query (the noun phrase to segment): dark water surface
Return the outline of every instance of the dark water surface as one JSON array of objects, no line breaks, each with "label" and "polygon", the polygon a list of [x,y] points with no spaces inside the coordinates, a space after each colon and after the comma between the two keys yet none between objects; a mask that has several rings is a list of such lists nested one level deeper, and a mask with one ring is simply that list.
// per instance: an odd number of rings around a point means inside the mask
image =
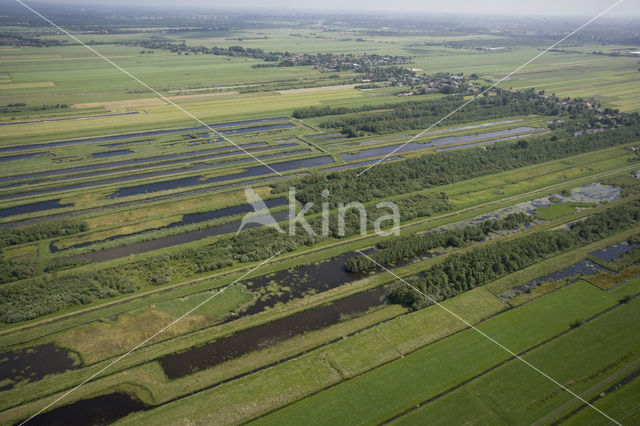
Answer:
[{"label": "dark water surface", "polygon": [[471,135],[444,137],[435,139],[429,142],[422,143],[416,142],[412,142],[405,144],[399,144],[362,150],[355,153],[346,153],[340,154],[345,161],[351,161],[380,156],[388,154],[399,148],[396,152],[400,152],[413,151],[423,149],[430,147],[455,144],[467,142],[471,142],[483,139],[494,138],[511,135],[517,133],[528,132],[538,130],[542,130],[531,127],[524,126],[516,128],[502,130]]},{"label": "dark water surface", "polygon": [[[143,137],[202,130],[208,130],[204,125],[199,127],[165,130],[150,131],[137,133],[133,133],[93,138],[81,139],[35,144],[18,145],[0,148],[0,153],[5,152],[12,152],[45,147],[49,148],[52,147],[66,146],[99,142],[106,142],[132,138]],[[290,123],[282,123],[284,124],[269,125],[250,127],[239,129],[234,129],[227,132],[220,132],[223,134],[228,135],[284,128],[295,126]],[[214,124],[208,126],[214,129],[218,128],[251,124],[266,123],[289,120],[285,117],[253,120]]]},{"label": "dark water surface", "polygon": [[[237,232],[241,223],[237,221],[200,230],[191,231],[180,234],[163,237],[151,240],[138,242],[127,245],[110,248],[78,255],[65,260],[88,260],[92,262],[101,262],[160,249],[204,239],[210,237],[224,234]],[[288,219],[288,211],[278,212],[272,214],[276,221]],[[256,227],[261,225],[251,223],[243,228],[246,229]]]},{"label": "dark water surface", "polygon": [[60,198],[55,200],[50,200],[33,203],[0,209],[0,217],[7,217],[21,214],[30,213],[47,210],[54,209],[62,208],[72,206],[74,205],[70,203],[66,204],[60,204]]},{"label": "dark water surface", "polygon": [[[168,225],[133,233],[116,235],[102,240],[80,243],[69,247],[67,249],[80,248],[95,244],[112,241],[131,236],[138,235],[154,231],[174,228],[176,227],[204,222],[210,220],[217,219],[242,213],[252,212],[254,208],[249,204],[243,204],[225,208],[203,212],[185,214],[182,220]],[[288,204],[287,198],[279,197],[270,199],[264,200],[266,207],[271,208]],[[230,227],[226,225],[213,226],[209,229],[215,229],[222,233]],[[51,242],[49,248],[52,253],[61,251],[56,247],[55,242]],[[203,234],[195,231],[194,236],[199,236],[203,235],[210,236],[208,232]],[[240,222],[234,222],[235,229],[239,228]]]},{"label": "dark water surface", "polygon": [[179,378],[241,356],[250,352],[266,348],[301,334],[326,327],[340,322],[343,317],[363,313],[371,308],[382,304],[386,289],[380,287],[375,289],[349,296],[329,304],[296,313],[287,317],[244,330],[199,347],[193,348],[183,352],[165,356],[159,359],[161,366],[169,379]]},{"label": "dark water surface", "polygon": [[125,393],[110,393],[64,405],[39,415],[29,421],[28,425],[69,426],[107,425],[133,412],[142,410],[146,407],[142,402]]},{"label": "dark water surface", "polygon": [[[98,180],[39,190],[17,192],[0,196],[0,200],[20,198],[26,195],[30,196],[64,191],[73,189],[86,188],[117,183],[133,181],[152,177],[169,176],[180,172],[215,169],[227,166],[255,161],[251,156],[236,160],[211,164],[204,162],[189,163],[186,168],[163,170],[134,175]],[[230,180],[239,177],[249,177],[263,174],[274,173],[268,168],[262,165],[262,169],[254,167],[240,173],[220,176],[202,180],[202,176],[195,176],[136,186],[135,189],[124,188],[109,196],[110,199],[124,194],[132,195],[203,184],[203,183]],[[318,162],[317,158],[325,158],[325,156],[280,163],[271,167],[279,171],[286,171],[300,167],[287,168],[291,163],[302,164],[313,164]],[[285,152],[258,157],[262,160],[272,159],[310,152],[309,149]],[[102,173],[91,173],[96,176]],[[321,160],[318,164],[325,164]],[[275,167],[282,167],[282,170]]]},{"label": "dark water surface", "polygon": [[[4,177],[0,177],[0,182],[14,181],[35,178],[47,177],[61,175],[73,174],[73,176],[68,176],[55,180],[60,181],[87,176],[97,176],[102,174],[135,170],[158,166],[160,164],[155,164],[147,165],[147,163],[158,163],[163,162],[162,165],[169,165],[192,161],[199,161],[216,158],[220,158],[222,156],[211,156],[197,157],[203,154],[213,153],[221,151],[231,151],[226,155],[233,155],[243,152],[232,146],[225,146],[225,147],[180,153],[133,159],[69,168],[44,171]],[[260,142],[251,144],[241,145],[243,149],[265,146],[266,142]],[[296,144],[287,144],[270,146],[269,149],[276,149],[296,146]],[[110,169],[129,165],[134,165],[137,167],[127,168],[121,168],[117,170],[107,170],[100,172],[95,172],[105,169]],[[197,158],[188,158],[181,161],[171,162],[166,162],[166,160],[178,159],[186,157],[195,157]],[[92,171],[92,173],[81,175],[77,174],[86,171]]]},{"label": "dark water surface", "polygon": [[617,259],[629,250],[634,247],[638,247],[638,244],[630,244],[626,242],[623,242],[604,249],[598,250],[590,253],[590,255],[594,256],[600,259],[608,262],[613,261]]},{"label": "dark water surface", "polygon": [[0,353],[0,381],[9,380],[12,382],[29,381],[37,381],[49,374],[61,373],[65,371],[79,367],[71,356],[69,351],[57,347],[52,344],[46,344],[18,351],[4,352]]}]

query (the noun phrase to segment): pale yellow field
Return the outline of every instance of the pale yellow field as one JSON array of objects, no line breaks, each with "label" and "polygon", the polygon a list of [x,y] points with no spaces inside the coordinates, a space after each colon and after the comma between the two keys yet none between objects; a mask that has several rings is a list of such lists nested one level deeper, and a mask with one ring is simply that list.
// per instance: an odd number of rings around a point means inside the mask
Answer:
[{"label": "pale yellow field", "polygon": [[81,109],[85,108],[91,108],[102,107],[106,109],[130,108],[151,106],[154,105],[162,105],[167,104],[159,98],[155,97],[149,98],[142,98],[127,100],[116,101],[98,102],[85,103],[75,104],[71,107]]},{"label": "pale yellow field", "polygon": [[51,87],[55,86],[54,82],[49,81],[47,82],[42,82],[22,83],[0,84],[0,89],[17,89],[34,88]]},{"label": "pale yellow field", "polygon": [[[314,105],[320,105],[327,101],[361,97],[367,95],[353,88],[314,92],[308,92],[292,94],[279,94],[275,93],[259,94],[246,94],[235,96],[229,96],[195,102],[191,98],[187,110],[200,119],[209,123],[223,122],[237,118],[239,114],[254,117],[264,117],[290,114],[293,109]],[[95,118],[72,121],[21,124],[3,128],[0,137],[9,140],[13,137],[28,134],[32,137],[42,136],[71,131],[80,132],[91,130],[93,135],[121,134],[126,129],[141,126],[145,128],[170,128],[172,121],[176,126],[184,125],[184,120],[189,118],[173,106],[164,104],[161,100],[151,101],[152,105],[145,108],[146,114]],[[56,140],[51,137],[47,140]]]},{"label": "pale yellow field", "polygon": [[318,87],[304,88],[297,89],[280,90],[276,92],[283,94],[295,94],[310,93],[314,93],[326,91],[340,90],[345,89],[351,89],[355,88],[356,84],[351,84],[347,85],[325,86]]}]

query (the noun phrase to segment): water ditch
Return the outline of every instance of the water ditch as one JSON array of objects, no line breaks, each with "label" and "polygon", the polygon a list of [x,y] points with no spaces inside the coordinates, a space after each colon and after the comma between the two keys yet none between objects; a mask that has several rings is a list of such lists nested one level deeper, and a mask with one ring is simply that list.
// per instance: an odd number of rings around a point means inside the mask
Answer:
[{"label": "water ditch", "polygon": [[38,156],[43,157],[49,157],[54,155],[48,152],[33,152],[35,153],[20,154],[0,157],[0,162],[6,162],[15,161],[23,159],[28,159],[38,157]]},{"label": "water ditch", "polygon": [[508,137],[501,138],[467,144],[441,148],[436,149],[437,152],[443,152],[461,149],[477,146],[484,146],[498,142],[513,140],[550,133],[550,131],[541,131],[534,133],[530,133]]},{"label": "water ditch", "polygon": [[26,124],[35,124],[49,122],[67,121],[87,119],[96,118],[101,118],[117,116],[133,115],[141,113],[138,111],[133,112],[115,113],[94,115],[75,117],[71,117],[55,118],[38,120],[28,121],[23,121],[4,123],[0,123],[0,126],[4,126]]},{"label": "water ditch", "polygon": [[[350,169],[372,164],[377,162],[378,160],[374,159],[372,160],[366,161],[348,164],[329,168],[320,170],[322,172],[332,172]],[[401,159],[402,157],[389,156],[379,161],[381,163]]]},{"label": "water ditch", "polygon": [[[218,219],[243,213],[248,213],[253,211],[253,207],[249,204],[243,204],[205,212],[185,214],[181,221],[174,222],[164,226],[132,233],[115,235],[102,240],[90,241],[76,244],[64,249],[65,250],[80,248],[95,244],[121,239],[127,237],[146,234],[150,232],[174,228],[204,222],[215,219]],[[269,208],[279,207],[288,204],[288,199],[281,197],[264,200],[265,205]],[[49,248],[51,253],[55,253],[61,251],[56,246],[56,242],[51,242]],[[229,227],[223,225],[218,227],[212,227],[222,232]],[[237,228],[241,222],[233,222]]]},{"label": "water ditch", "polygon": [[0,209],[0,217],[4,218],[16,215],[36,212],[40,211],[56,209],[68,207],[73,206],[73,203],[61,204],[59,199],[55,199],[22,205]]},{"label": "water ditch", "polygon": [[[92,187],[126,182],[155,177],[167,176],[177,173],[212,169],[255,161],[252,157],[237,160],[210,164],[206,163],[194,163],[187,167],[178,169],[162,170],[143,174],[92,181],[41,190],[25,191],[0,196],[0,200],[14,199],[22,197],[53,193],[67,190]],[[250,177],[273,172],[265,166],[262,166],[262,172],[255,167],[248,169],[244,172],[205,179],[201,175],[141,185],[129,188],[124,188],[109,196],[110,199],[124,194],[132,195],[203,184],[209,182],[214,182],[237,179],[233,176]],[[302,150],[284,152],[258,157],[262,160],[277,158],[311,152],[307,149]],[[277,164],[283,164],[286,169],[289,161]],[[312,164],[314,159],[308,159]],[[300,162],[301,160],[293,160]]]},{"label": "water ditch", "polygon": [[66,426],[107,425],[134,412],[143,410],[146,408],[145,404],[128,394],[124,393],[116,392],[77,401],[71,404],[61,406],[38,415],[29,421],[29,425]]},{"label": "water ditch", "polygon": [[[181,244],[189,243],[211,237],[235,232],[239,229],[241,222],[237,221],[200,230],[196,230],[146,241],[143,241],[121,246],[109,248],[93,252],[86,253],[62,259],[60,261],[73,260],[87,260],[91,262],[102,262],[129,256],[133,254],[138,254],[170,247]],[[283,212],[276,212],[272,214],[276,221],[280,221],[288,219],[289,214],[287,210]],[[262,225],[255,223],[249,223],[243,229],[247,229]]]},{"label": "water ditch", "polygon": [[128,155],[133,153],[135,152],[129,149],[123,149],[119,150],[107,151],[92,153],[92,158],[102,158],[114,156]]},{"label": "water ditch", "polygon": [[210,343],[178,353],[164,356],[158,360],[164,372],[169,379],[180,378],[252,352],[270,347],[296,336],[336,324],[345,318],[364,313],[370,309],[383,305],[386,288],[380,287],[371,290],[345,297],[329,304],[307,310],[267,323],[258,326],[243,330]]},{"label": "water ditch", "polygon": [[626,241],[621,243],[599,250],[589,253],[592,256],[604,261],[609,262],[616,260],[629,250],[636,247],[640,246],[639,244],[630,244]]},{"label": "water ditch", "polygon": [[151,142],[155,140],[154,138],[149,138],[151,139],[146,139],[131,141],[121,142],[117,143],[105,144],[98,145],[101,147],[110,148],[114,148],[127,145],[134,144],[149,142]]},{"label": "water ditch", "polygon": [[[427,136],[436,134],[440,134],[456,132],[460,131],[469,130],[498,125],[509,124],[517,122],[523,121],[523,119],[514,119],[512,120],[506,120],[484,123],[478,124],[445,129],[440,129],[427,132],[422,136]],[[402,136],[382,139],[363,141],[360,142],[360,145],[365,145],[378,143],[383,141],[387,141],[403,139],[409,139],[414,137],[417,135],[404,135]]]},{"label": "water ditch", "polygon": [[467,142],[472,142],[483,139],[500,138],[498,137],[508,136],[519,133],[538,131],[543,129],[526,126],[521,127],[471,135],[443,137],[435,139],[429,142],[424,143],[414,142],[367,149],[354,153],[345,153],[341,154],[343,160],[348,161],[358,160],[371,157],[375,157],[388,154],[396,149],[398,150],[394,152],[402,152],[413,151],[423,149],[430,147],[446,145],[459,144]]},{"label": "water ditch", "polygon": [[[266,123],[289,120],[285,117],[278,117],[276,118],[252,120],[234,122],[215,124],[191,128],[149,131],[145,132],[123,134],[110,136],[62,141],[34,144],[30,144],[4,147],[0,147],[0,153],[20,151],[31,149],[57,147],[102,142],[107,142],[140,137],[146,137],[185,132],[208,130],[208,128],[217,128]],[[220,132],[225,135],[233,135],[237,134],[278,129],[290,127],[295,127],[290,123],[282,123],[284,124],[267,125],[243,128],[244,129],[232,129],[234,133]]]},{"label": "water ditch", "polygon": [[[242,317],[253,315],[275,306],[292,300],[332,289],[361,278],[366,275],[347,272],[344,265],[347,259],[359,255],[351,252],[317,263],[297,266],[293,268],[246,280],[239,283],[259,296],[252,305],[227,317],[223,323],[228,323]],[[244,347],[250,348],[257,344],[264,345],[265,341],[254,342],[251,336],[272,336],[265,339],[271,342],[274,336],[280,336],[280,341],[299,333],[312,330],[336,323],[342,318],[364,312],[371,307],[382,304],[385,290],[383,287],[355,294],[328,304],[253,328],[260,331],[256,334],[249,333]],[[47,344],[19,351],[0,353],[0,384],[4,380],[16,381],[26,379],[37,380],[48,374],[55,374],[79,367],[68,351],[58,348],[51,344]],[[293,333],[282,333],[289,328],[299,331]]]},{"label": "water ditch", "polygon": [[281,176],[272,176],[233,183],[212,187],[206,187],[188,190],[177,193],[151,196],[146,198],[132,201],[122,201],[97,207],[73,210],[59,213],[51,212],[45,216],[36,217],[16,220],[11,222],[0,223],[0,229],[35,224],[64,218],[81,216],[94,213],[103,213],[109,210],[120,209],[136,206],[140,206],[151,203],[179,198],[187,196],[193,196],[216,192],[234,188],[250,186],[261,185],[287,179],[298,177],[307,176],[306,171],[289,175]]},{"label": "water ditch", "polygon": [[[161,165],[165,166],[184,162],[205,160],[224,157],[216,156],[197,157],[197,156],[224,151],[230,151],[228,155],[242,153],[242,151],[237,149],[233,146],[226,146],[217,148],[173,154],[164,155],[96,164],[71,168],[60,169],[16,175],[5,177],[0,177],[0,182],[14,181],[35,178],[49,177],[59,175],[73,174],[74,175],[55,180],[59,181],[91,176],[97,176],[102,174],[138,170],[151,167],[155,167],[161,164],[157,164],[145,165],[148,163],[156,163],[163,162]],[[266,146],[266,142],[260,142],[251,144],[241,145],[241,148],[246,149]],[[110,169],[134,164],[137,167],[114,170],[107,170],[103,172],[95,172],[104,169]],[[285,144],[281,145],[273,145],[273,149],[285,148],[296,146],[296,144]],[[166,163],[165,160],[179,159],[185,157],[195,157],[197,158],[189,158],[183,161]],[[92,173],[81,175],[77,173],[91,171]]]},{"label": "water ditch", "polygon": [[578,276],[591,276],[603,271],[612,272],[605,268],[604,268],[589,260],[583,260],[565,268],[543,276],[523,284],[511,288],[497,296],[507,301],[520,295],[531,291],[540,285],[544,282],[557,282]]},{"label": "water ditch", "polygon": [[[266,348],[301,334],[333,325],[385,304],[386,287],[382,286],[351,295],[341,299],[223,337],[213,342],[178,353],[167,355],[158,359],[163,369],[169,378],[178,378],[254,351]],[[244,316],[255,314],[275,305],[308,295],[329,290],[363,277],[363,274],[352,274],[345,271],[344,264],[349,258],[358,255],[354,253],[347,253],[326,261],[302,266],[247,280],[241,284],[262,296],[249,308],[237,313],[224,322],[229,322]],[[53,410],[41,416],[44,424],[78,424],[109,422],[125,416],[132,412],[146,409],[145,405],[128,395],[119,393],[114,393],[83,400]],[[74,423],[76,419],[69,419],[70,413],[83,409],[90,406],[91,414],[80,416],[81,423]],[[64,372],[65,368],[59,368],[54,371],[47,371],[46,374]],[[279,283],[280,287],[275,289],[272,283]],[[104,413],[110,413],[108,420]],[[268,285],[270,290],[265,292]]]},{"label": "water ditch", "polygon": [[342,134],[338,132],[334,133],[324,134],[320,134],[305,136],[308,139],[325,139],[333,137],[338,137],[342,136]]},{"label": "water ditch", "polygon": [[[163,370],[170,379],[178,378],[216,365],[254,351],[264,349],[296,336],[336,324],[351,317],[365,313],[369,310],[385,304],[386,287],[379,287],[339,299],[331,303],[304,311],[223,337],[213,342],[178,353],[167,355],[158,359]],[[82,400],[56,408],[33,419],[34,424],[51,425],[69,425],[108,424],[137,411],[142,411],[150,408],[133,396],[123,393],[116,392]]]},{"label": "water ditch", "polygon": [[[218,182],[228,180],[241,179],[274,173],[271,167],[281,173],[297,169],[303,167],[313,167],[328,164],[334,162],[330,156],[321,156],[319,157],[305,158],[301,159],[272,164],[270,168],[266,166],[258,166],[250,167],[241,172],[207,178],[200,176],[196,176],[166,181],[149,183],[131,187],[121,188],[109,196],[109,198],[123,197],[160,191]],[[288,153],[276,154],[270,157],[297,154],[305,151],[297,151],[293,153]],[[253,160],[252,159],[242,160],[244,162]]]}]

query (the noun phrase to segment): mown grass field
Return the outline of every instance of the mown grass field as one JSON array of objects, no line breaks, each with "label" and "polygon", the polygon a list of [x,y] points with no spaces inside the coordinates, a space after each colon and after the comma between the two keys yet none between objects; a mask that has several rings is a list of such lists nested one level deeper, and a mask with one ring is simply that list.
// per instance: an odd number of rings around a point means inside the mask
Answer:
[{"label": "mown grass field", "polygon": [[[449,424],[453,421],[472,422],[484,421],[494,424],[512,424],[516,422],[538,422],[545,423],[558,420],[577,407],[583,408],[579,418],[582,422],[605,423],[608,419],[566,392],[559,392],[557,386],[541,375],[531,372],[517,360],[513,360],[495,370],[485,374],[451,393],[398,419],[394,424],[412,424],[425,421],[436,424]],[[630,324],[634,323],[638,314],[638,300],[633,301],[590,322],[571,332],[528,353],[525,359],[568,387],[583,398],[589,400],[628,376],[637,373],[640,363],[637,357],[637,341],[634,337],[636,330]],[[630,406],[628,411],[614,410],[604,412],[623,424],[632,424],[638,421],[638,413]],[[630,392],[638,385],[633,383],[629,389],[624,386],[618,392]],[[623,397],[619,404],[626,404]]]},{"label": "mown grass field", "polygon": [[[339,422],[382,422],[464,381],[509,358],[509,354],[472,329],[457,335],[419,351],[402,359],[287,407],[257,422],[261,424],[278,424],[301,421],[322,423],[326,421]],[[577,283],[529,304],[505,313],[480,325],[482,331],[514,352],[518,353],[555,336],[568,328],[570,323],[577,318],[588,318],[616,304],[619,292],[608,294],[585,283]],[[636,301],[626,306],[552,343],[546,344],[525,358],[537,366],[547,366],[552,377],[559,377],[562,383],[588,375],[616,359],[620,354],[638,350],[632,336],[636,330],[628,326],[638,314]],[[535,390],[543,396],[557,389],[555,385],[519,361],[511,361],[503,376],[487,382],[482,391],[497,401],[490,407],[499,411],[503,421],[510,421],[502,417],[512,409],[518,409],[518,415],[528,414],[530,419],[539,418],[540,412],[527,413],[527,407],[536,401]],[[432,416],[425,410],[409,421],[451,421],[453,416],[460,420],[461,411],[450,406]],[[550,411],[571,397],[561,394],[544,409]],[[637,293],[640,279],[624,288],[625,293]],[[594,347],[594,343],[604,339],[612,344],[604,351],[600,346]],[[546,351],[556,349],[577,358],[567,358]],[[474,418],[474,405],[470,405],[468,419]],[[525,384],[516,391],[509,387]],[[594,348],[592,352],[585,353],[585,348]],[[494,419],[493,415],[481,418]]]},{"label": "mown grass field", "polygon": [[558,204],[548,207],[540,208],[536,209],[535,214],[538,217],[544,220],[547,220],[565,216],[575,212],[576,207],[570,204]]}]

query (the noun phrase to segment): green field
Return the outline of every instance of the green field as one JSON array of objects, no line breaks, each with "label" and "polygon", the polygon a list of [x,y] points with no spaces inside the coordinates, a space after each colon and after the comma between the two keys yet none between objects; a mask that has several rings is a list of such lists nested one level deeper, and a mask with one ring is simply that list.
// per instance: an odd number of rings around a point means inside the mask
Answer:
[{"label": "green field", "polygon": [[[353,380],[297,403],[261,420],[261,423],[281,424],[287,422],[316,419],[319,424],[328,421],[367,422],[382,422],[464,381],[509,358],[509,354],[473,330],[469,330]],[[555,336],[566,329],[575,318],[588,318],[617,303],[616,295],[608,295],[582,282],[487,321],[478,328],[512,351],[518,353]],[[544,359],[564,360],[547,366],[552,377],[559,377],[562,383],[597,370],[620,355],[637,349],[632,341],[633,329],[627,326],[638,313],[633,308],[632,304],[589,324],[564,338],[541,347],[551,351],[556,348],[580,357],[575,360],[558,355],[554,357],[542,349],[533,352],[525,358],[535,366],[545,366]],[[533,418],[539,418],[540,412],[527,413],[527,407],[536,400],[535,391],[544,394],[552,393],[558,387],[516,360],[508,363],[509,371],[505,371],[502,379],[488,380],[482,390],[488,392],[494,400],[493,410],[500,406],[500,420],[509,422],[504,413],[514,416],[509,407],[520,410],[517,415],[527,414]],[[444,405],[439,412],[429,413],[425,409],[417,410],[413,421],[425,421],[433,416],[433,421],[447,423],[453,415],[458,420],[460,412]],[[589,341],[596,342],[604,340],[624,346],[605,345],[611,352],[603,352],[600,346],[594,352],[592,362],[580,348],[589,347]],[[551,410],[572,397],[565,395],[556,399],[545,410]],[[515,385],[524,382],[528,385],[517,389],[495,389],[501,385]],[[490,417],[483,417],[488,421],[495,421],[495,412],[487,407]],[[624,291],[635,293],[640,282],[635,280],[636,289],[627,286]],[[482,418],[469,411],[469,418]],[[464,398],[470,393],[459,391]],[[455,407],[460,407],[463,401],[458,401]],[[594,328],[600,324],[600,333]],[[535,321],[545,317],[545,322]],[[531,385],[534,380],[538,387]],[[571,367],[579,369],[572,372]]]},{"label": "green field", "polygon": [[[640,75],[630,23],[587,30],[536,59],[493,89],[491,85],[540,53],[575,24],[557,20],[478,21],[475,26],[457,18],[419,19],[413,16],[234,13],[154,11],[154,18],[132,11],[106,18],[88,10],[62,14],[42,6],[45,13],[113,62],[160,93],[160,97],[87,49],[47,26],[6,11],[0,22],[0,425],[20,423],[61,396],[40,418],[44,422],[91,424],[304,424],[556,424],[604,424],[607,419],[540,374],[541,370],[624,425],[638,422],[638,319],[639,266],[601,260],[593,253],[622,243],[637,244],[640,227],[640,154]],[[241,222],[253,209],[246,188],[276,206],[269,209],[285,229],[290,186],[296,189],[295,209],[315,202],[305,216],[318,234],[283,235],[264,226],[238,231]],[[401,205],[397,235],[378,235],[370,229],[380,214],[378,202]],[[399,278],[422,285],[442,301],[441,307],[419,305],[414,293],[401,297]],[[378,268],[351,269],[360,250],[379,256],[393,274]],[[347,232],[340,235],[339,205],[360,201],[368,213],[364,223],[354,209],[346,217]],[[114,393],[144,405],[144,410],[99,401]],[[171,376],[171,359],[185,359],[183,375]],[[561,273],[583,263],[610,270]],[[398,147],[391,161],[357,174]],[[44,361],[47,348],[54,348],[51,365]],[[511,350],[540,371],[512,357]],[[469,328],[452,311],[486,335]],[[97,410],[77,409],[92,403]]]}]

